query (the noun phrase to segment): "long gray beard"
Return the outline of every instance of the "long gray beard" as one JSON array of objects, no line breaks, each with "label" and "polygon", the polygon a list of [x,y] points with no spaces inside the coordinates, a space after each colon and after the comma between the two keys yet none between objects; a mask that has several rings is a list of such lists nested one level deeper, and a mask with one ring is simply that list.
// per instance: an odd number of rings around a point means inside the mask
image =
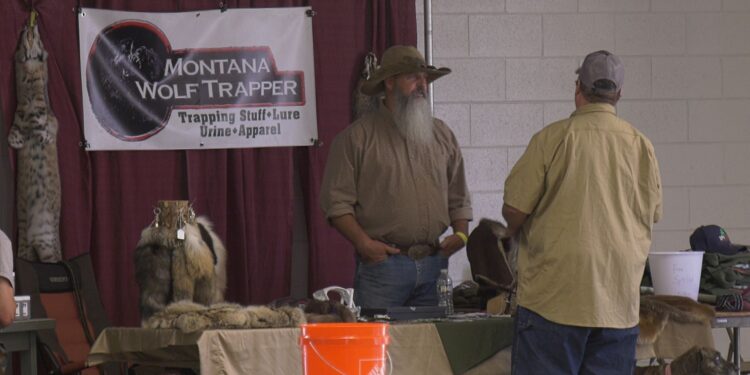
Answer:
[{"label": "long gray beard", "polygon": [[396,90],[396,107],[394,111],[394,120],[397,128],[407,141],[423,145],[431,143],[434,139],[433,128],[433,119],[428,101],[425,97],[415,95],[407,96],[403,95],[399,90]]}]

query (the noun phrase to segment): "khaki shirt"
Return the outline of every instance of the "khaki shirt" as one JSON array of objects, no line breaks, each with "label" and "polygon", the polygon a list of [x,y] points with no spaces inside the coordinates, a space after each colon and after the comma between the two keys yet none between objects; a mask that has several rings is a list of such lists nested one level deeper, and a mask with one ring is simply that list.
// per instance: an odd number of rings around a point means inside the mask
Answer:
[{"label": "khaki shirt", "polygon": [[614,106],[599,103],[582,106],[567,119],[551,124],[533,136],[525,152],[506,180],[504,197],[505,203],[529,215],[520,232],[518,303],[556,323],[584,327],[626,328],[635,326],[639,319],[639,287],[650,246],[652,226],[661,216],[662,193],[658,165],[651,142],[630,124],[616,116]]},{"label": "khaki shirt", "polygon": [[463,219],[472,220],[470,196],[465,178],[463,158],[458,143],[450,130],[441,120],[433,119],[436,140],[434,146],[420,147],[407,143],[396,127],[390,111],[382,104],[379,110],[360,119],[336,136],[332,144],[325,169],[320,199],[326,218],[331,219],[351,213],[363,229],[373,239],[405,247],[415,244],[437,244],[438,238],[454,220]]}]

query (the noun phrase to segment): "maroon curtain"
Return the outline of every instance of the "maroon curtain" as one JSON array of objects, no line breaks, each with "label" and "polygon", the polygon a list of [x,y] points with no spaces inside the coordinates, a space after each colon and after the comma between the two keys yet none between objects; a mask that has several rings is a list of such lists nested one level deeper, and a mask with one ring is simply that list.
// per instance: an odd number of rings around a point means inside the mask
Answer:
[{"label": "maroon curtain", "polygon": [[158,200],[190,200],[198,214],[209,216],[229,251],[227,300],[245,304],[263,303],[289,295],[293,217],[293,157],[297,155],[308,199],[306,212],[311,246],[311,288],[334,284],[350,285],[354,267],[351,249],[324,221],[318,207],[318,191],[329,144],[333,136],[350,122],[351,93],[365,53],[375,48],[379,55],[385,46],[394,43],[414,44],[416,40],[414,2],[393,0],[269,0],[225,1],[230,8],[250,7],[311,6],[318,13],[313,20],[319,133],[323,146],[308,148],[279,148],[185,151],[89,152],[82,150],[81,88],[75,8],[79,6],[129,11],[184,11],[218,8],[217,0],[34,0],[2,0],[0,6],[0,81],[3,117],[6,133],[10,127],[16,105],[13,56],[23,24],[28,19],[30,2],[39,13],[40,32],[49,56],[49,90],[51,105],[59,121],[58,149],[62,188],[61,233],[64,257],[68,258],[87,252],[91,253],[103,303],[110,319],[115,325],[138,325],[137,285],[133,279],[133,253],[141,231],[153,218],[153,208]]},{"label": "maroon curtain", "polygon": [[[354,265],[354,248],[326,222],[319,205],[319,195],[323,172],[331,142],[336,134],[351,123],[352,93],[362,69],[365,55],[372,50],[379,58],[388,46],[398,44],[416,45],[416,19],[414,1],[392,0],[374,0],[369,1],[321,1],[314,8],[319,11],[314,27],[316,58],[316,83],[318,94],[319,139],[322,146],[298,151],[301,162],[307,169],[301,169],[303,190],[307,193],[307,218],[310,248],[309,265],[309,290],[313,291],[331,285],[349,286],[353,285]],[[333,51],[333,56],[322,51]]]}]

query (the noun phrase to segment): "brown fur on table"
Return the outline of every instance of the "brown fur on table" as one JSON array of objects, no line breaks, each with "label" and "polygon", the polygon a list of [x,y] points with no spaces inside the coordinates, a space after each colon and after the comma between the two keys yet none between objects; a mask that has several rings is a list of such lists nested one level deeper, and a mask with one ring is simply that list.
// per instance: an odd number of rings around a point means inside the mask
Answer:
[{"label": "brown fur on table", "polygon": [[651,344],[655,342],[667,323],[671,321],[679,323],[710,323],[714,317],[715,313],[712,307],[704,304],[699,303],[689,298],[680,296],[656,295],[642,296],[640,302],[639,327],[640,331],[638,339],[638,344]]}]

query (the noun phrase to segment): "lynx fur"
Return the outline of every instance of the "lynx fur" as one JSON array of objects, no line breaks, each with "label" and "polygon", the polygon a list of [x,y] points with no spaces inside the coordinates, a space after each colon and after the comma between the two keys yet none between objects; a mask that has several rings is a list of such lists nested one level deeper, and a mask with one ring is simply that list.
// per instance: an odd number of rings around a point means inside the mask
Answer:
[{"label": "lynx fur", "polygon": [[227,283],[226,268],[226,250],[206,217],[198,217],[195,223],[186,223],[185,228],[185,240],[178,239],[175,230],[164,227],[149,226],[143,230],[135,252],[135,272],[140,291],[140,310],[143,323],[154,314],[165,309],[171,303],[177,301],[186,301],[209,306],[223,301]]},{"label": "lynx fur", "polygon": [[59,230],[61,201],[59,169],[56,142],[58,123],[50,107],[47,86],[48,77],[47,66],[47,53],[44,49],[37,26],[26,25],[23,30],[17,51],[15,55],[17,106],[12,127],[8,136],[9,145],[17,150],[17,187],[16,191],[18,232],[18,257],[30,261],[55,262],[62,260]]}]

